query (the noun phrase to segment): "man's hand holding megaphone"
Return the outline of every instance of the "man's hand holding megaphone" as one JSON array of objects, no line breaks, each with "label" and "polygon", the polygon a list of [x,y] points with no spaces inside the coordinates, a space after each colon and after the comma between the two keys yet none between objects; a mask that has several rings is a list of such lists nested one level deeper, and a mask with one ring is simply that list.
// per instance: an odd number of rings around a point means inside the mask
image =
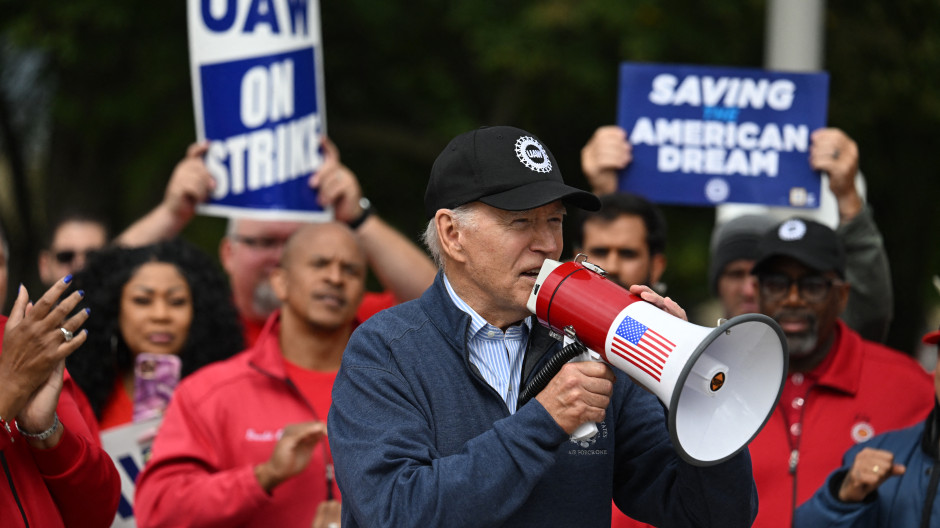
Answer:
[{"label": "man's hand holding megaphone", "polygon": [[[566,433],[571,434],[583,424],[603,421],[613,389],[613,382],[616,378],[614,371],[608,364],[600,361],[567,362],[557,374],[535,398],[549,413]],[[632,285],[629,291],[677,318],[687,321],[686,311],[670,298],[661,296],[646,285]]]},{"label": "man's hand holding megaphone", "polygon": [[742,451],[765,424],[779,398],[787,370],[787,351],[784,333],[772,319],[760,314],[739,315],[713,329],[690,324],[684,310],[669,298],[664,298],[646,286],[634,285],[628,291],[606,278],[604,270],[578,256],[573,262],[544,261],[526,307],[567,346],[547,362],[520,394],[519,406],[534,396],[573,440],[580,441],[596,434],[595,422],[603,421],[616,378],[610,366],[630,376],[632,380],[658,397],[666,407],[669,433],[677,452],[688,462],[702,467],[719,463]]}]

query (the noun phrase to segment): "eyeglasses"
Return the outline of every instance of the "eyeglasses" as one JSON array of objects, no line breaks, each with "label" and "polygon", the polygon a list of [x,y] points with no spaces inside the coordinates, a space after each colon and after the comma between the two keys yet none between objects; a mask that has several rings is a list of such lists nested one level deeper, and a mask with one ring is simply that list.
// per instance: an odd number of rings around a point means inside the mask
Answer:
[{"label": "eyeglasses", "polygon": [[760,294],[766,300],[775,301],[788,295],[794,282],[798,287],[799,294],[806,302],[820,302],[826,297],[833,285],[842,283],[841,281],[817,275],[809,275],[795,279],[785,274],[767,274],[759,276]]},{"label": "eyeglasses", "polygon": [[254,237],[238,235],[233,235],[231,238],[235,241],[244,245],[254,250],[269,250],[282,248],[286,241],[284,239],[273,237]]}]

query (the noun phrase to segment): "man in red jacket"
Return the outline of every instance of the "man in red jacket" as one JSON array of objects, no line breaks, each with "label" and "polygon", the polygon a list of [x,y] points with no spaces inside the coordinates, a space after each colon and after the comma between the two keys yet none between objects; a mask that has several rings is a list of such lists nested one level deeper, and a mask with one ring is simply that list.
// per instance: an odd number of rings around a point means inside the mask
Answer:
[{"label": "man in red jacket", "polygon": [[0,488],[0,518],[4,527],[30,526],[51,527],[110,527],[118,505],[120,486],[119,476],[111,460],[101,447],[97,432],[86,423],[81,403],[88,411],[87,401],[64,370],[65,358],[85,341],[85,333],[79,329],[89,315],[83,310],[68,318],[81,299],[81,292],[75,292],[56,304],[68,287],[70,277],[57,281],[29,310],[27,290],[21,285],[9,319],[0,316],[0,460],[5,477]]},{"label": "man in red jacket", "polygon": [[931,378],[917,362],[903,354],[862,338],[839,319],[849,296],[849,285],[845,280],[845,254],[838,237],[830,228],[813,221],[794,218],[781,223],[763,236],[759,242],[759,254],[752,272],[758,277],[760,312],[777,320],[786,335],[789,354],[789,371],[780,400],[769,421],[749,447],[760,500],[760,510],[754,526],[790,526],[794,509],[812,496],[830,473],[841,465],[842,454],[851,446],[871,439],[875,434],[912,425],[923,420],[931,410],[933,389]]},{"label": "man in red jacket", "polygon": [[325,423],[331,402],[331,390],[365,290],[366,256],[351,229],[339,222],[301,226],[286,242],[281,263],[272,273],[271,284],[282,308],[269,319],[254,347],[228,360],[210,365],[186,378],[177,388],[152,449],[152,456],[138,481],[134,504],[139,527],[227,525],[252,526],[300,526],[340,524],[339,492],[332,480],[332,458],[325,437]]}]

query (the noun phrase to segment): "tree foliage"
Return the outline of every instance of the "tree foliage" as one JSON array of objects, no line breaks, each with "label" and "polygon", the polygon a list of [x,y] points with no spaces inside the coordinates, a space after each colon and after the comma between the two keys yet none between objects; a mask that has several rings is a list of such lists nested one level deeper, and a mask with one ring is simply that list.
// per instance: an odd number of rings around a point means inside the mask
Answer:
[{"label": "tree foliage", "polygon": [[[550,146],[570,183],[585,185],[579,170],[579,150],[596,127],[615,120],[617,64],[625,60],[759,67],[762,61],[765,3],[759,0],[695,2],[687,0],[530,0],[490,2],[346,0],[321,2],[327,105],[327,130],[385,218],[416,239],[426,220],[420,214],[427,175],[433,159],[452,135],[485,124],[513,124],[537,133]],[[16,246],[13,279],[30,280],[41,236],[52,212],[74,205],[102,210],[118,230],[158,202],[169,174],[194,136],[184,3],[73,0],[63,3],[1,1],[0,36],[16,49],[42,52],[44,69],[37,85],[54,89],[48,103],[28,112],[35,120],[48,119],[48,135],[39,158],[29,156],[29,129],[20,121],[0,129],[4,161],[0,188],[21,186],[25,197],[6,201],[0,216]],[[928,304],[937,300],[928,279],[937,269],[938,254],[928,235],[938,226],[932,209],[939,183],[935,175],[940,99],[935,79],[940,61],[940,4],[926,0],[896,2],[860,1],[827,5],[826,66],[831,75],[830,122],[858,140],[872,204],[888,245],[897,297],[891,345],[912,350]],[[714,215],[705,208],[664,207],[670,224],[668,293],[688,307],[708,298],[706,283],[707,243]],[[214,219],[199,218],[187,230],[186,235],[213,253],[222,225]],[[0,110],[11,110],[24,103],[2,92]]]}]

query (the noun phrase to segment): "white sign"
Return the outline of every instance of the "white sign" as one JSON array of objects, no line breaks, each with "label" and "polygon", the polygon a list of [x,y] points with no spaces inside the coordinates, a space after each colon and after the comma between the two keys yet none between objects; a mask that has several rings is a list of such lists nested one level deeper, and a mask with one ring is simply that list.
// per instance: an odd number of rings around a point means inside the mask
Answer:
[{"label": "white sign", "polygon": [[133,528],[137,525],[133,510],[133,501],[136,488],[135,484],[137,477],[142,470],[148,458],[152,441],[162,421],[162,416],[147,421],[115,427],[102,432],[101,437],[103,448],[111,457],[119,473],[121,481],[121,497],[117,513],[111,528]]},{"label": "white sign", "polygon": [[200,206],[200,213],[219,216],[249,216],[287,220],[329,220],[333,215],[319,206],[315,192],[308,187],[307,179],[321,164],[320,141],[325,132],[325,105],[323,93],[322,52],[318,0],[188,0],[188,18],[194,106],[198,139],[211,141],[205,162],[217,185],[209,202]]}]

